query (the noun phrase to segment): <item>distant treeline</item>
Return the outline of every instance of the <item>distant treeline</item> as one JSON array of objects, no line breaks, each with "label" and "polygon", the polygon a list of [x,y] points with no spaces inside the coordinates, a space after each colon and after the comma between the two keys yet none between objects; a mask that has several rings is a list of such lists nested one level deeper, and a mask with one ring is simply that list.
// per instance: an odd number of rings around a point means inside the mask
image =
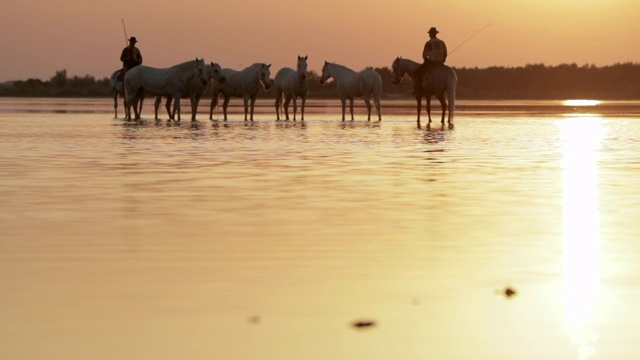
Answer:
[{"label": "distant treeline", "polygon": [[[604,99],[640,99],[640,63],[621,63],[609,66],[599,67],[592,65],[563,64],[556,66],[546,66],[542,64],[532,64],[520,67],[455,68],[458,77],[457,98],[466,99],[558,99],[581,98]],[[10,97],[107,97],[111,94],[108,78],[98,79],[88,75],[83,77],[69,77],[66,70],[59,70],[47,81],[36,79],[8,82],[0,84],[0,96]],[[391,70],[385,67],[375,69],[383,78],[383,95],[387,98],[411,98],[411,80],[406,77],[399,87],[391,84]],[[319,76],[317,72],[312,71],[310,75],[310,97],[319,98],[328,98],[335,97],[335,84],[320,85],[317,80]],[[259,96],[263,98],[272,98],[276,95],[271,91],[263,91]],[[206,93],[205,97],[210,97],[210,93]]]}]

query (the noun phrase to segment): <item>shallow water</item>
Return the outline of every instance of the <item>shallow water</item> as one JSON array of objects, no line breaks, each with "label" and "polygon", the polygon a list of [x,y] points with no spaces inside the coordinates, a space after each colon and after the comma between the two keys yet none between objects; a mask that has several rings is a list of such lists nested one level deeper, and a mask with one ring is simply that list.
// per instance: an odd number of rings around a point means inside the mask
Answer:
[{"label": "shallow water", "polygon": [[640,102],[611,102],[588,108],[565,106],[560,102],[459,102],[455,129],[416,129],[412,102],[383,102],[383,121],[366,123],[361,106],[354,122],[342,122],[335,101],[312,101],[304,122],[276,121],[268,101],[261,102],[254,123],[244,123],[236,105],[228,122],[209,122],[203,106],[197,124],[147,120],[136,125],[114,119],[109,99],[0,99],[0,194],[0,359],[135,359],[615,359],[640,357],[636,342],[640,324],[640,247],[637,214],[640,209],[640,187],[635,180],[640,169]]}]

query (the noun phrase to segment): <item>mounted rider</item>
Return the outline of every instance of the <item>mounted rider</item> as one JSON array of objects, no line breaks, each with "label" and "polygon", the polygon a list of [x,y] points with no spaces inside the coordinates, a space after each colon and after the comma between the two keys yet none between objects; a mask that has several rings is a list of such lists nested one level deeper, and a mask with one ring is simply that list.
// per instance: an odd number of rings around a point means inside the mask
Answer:
[{"label": "mounted rider", "polygon": [[138,42],[137,41],[136,37],[132,37],[129,39],[129,45],[122,50],[120,58],[123,64],[122,72],[118,78],[122,81],[126,72],[130,69],[141,64],[143,60],[140,50],[134,45]]},{"label": "mounted rider", "polygon": [[[424,62],[415,70],[414,79],[422,79],[422,76],[426,71],[428,76],[433,68],[439,65],[443,65],[447,57],[447,48],[445,42],[438,38],[437,35],[439,32],[435,27],[431,27],[428,32],[430,39],[425,43],[422,55]],[[422,81],[414,81],[414,91],[417,95],[422,92]]]}]

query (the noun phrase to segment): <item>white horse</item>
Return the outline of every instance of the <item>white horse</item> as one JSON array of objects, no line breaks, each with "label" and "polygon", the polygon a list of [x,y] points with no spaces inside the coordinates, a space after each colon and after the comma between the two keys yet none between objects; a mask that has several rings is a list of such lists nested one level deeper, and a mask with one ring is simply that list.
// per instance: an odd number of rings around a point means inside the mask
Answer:
[{"label": "white horse", "polygon": [[[191,98],[192,113],[192,121],[196,121],[196,115],[199,102],[207,87],[209,81],[213,79],[219,82],[224,83],[226,79],[222,74],[222,70],[219,64],[211,62],[210,64],[206,65],[207,83],[203,84],[198,78],[193,77],[182,91],[182,98]],[[169,119],[175,119],[176,105],[174,104],[173,113],[171,110],[171,106],[173,99],[173,95],[168,95],[165,105]],[[155,113],[155,119],[159,121],[158,114],[158,110],[163,96],[156,96],[154,107]],[[181,121],[179,113],[177,121]]]},{"label": "white horse", "polygon": [[225,122],[227,119],[227,108],[231,97],[243,98],[244,102],[245,122],[247,118],[250,100],[250,120],[253,121],[254,109],[256,98],[262,86],[265,90],[269,90],[270,86],[270,64],[260,63],[254,63],[254,64],[240,71],[226,68],[222,69],[222,73],[226,80],[224,84],[217,81],[212,81],[213,86],[210,110],[210,120],[213,120],[213,111],[218,103],[218,96],[221,92],[224,97],[223,108]]},{"label": "white horse", "polygon": [[[119,95],[123,100],[123,107],[126,112],[126,101],[124,95],[124,85],[123,80],[119,79],[121,72],[122,74],[122,69],[117,69],[119,70],[114,71],[111,76],[109,80],[109,87],[112,93],[114,104],[114,117],[118,119],[118,114],[117,110],[118,106],[117,101]],[[139,110],[141,110],[143,102],[141,98],[139,105]]]},{"label": "white horse", "polygon": [[[422,100],[422,96],[426,97],[428,118],[430,127],[431,122],[430,107],[431,96],[435,95],[440,102],[442,111],[441,123],[444,127],[444,122],[447,105],[444,94],[446,91],[449,102],[448,107],[448,120],[449,128],[453,128],[453,121],[455,105],[455,94],[457,82],[457,75],[451,67],[444,65],[433,67],[430,73],[426,74],[422,80],[423,90],[422,94],[414,94],[417,102],[417,127],[421,128],[420,120]],[[421,64],[411,60],[398,57],[392,62],[392,83],[398,85],[405,74],[407,74],[415,81],[414,76],[415,70]]]},{"label": "white horse", "polygon": [[371,68],[367,68],[359,72],[350,69],[345,66],[325,61],[319,82],[323,84],[330,78],[335,79],[342,106],[342,121],[345,121],[345,117],[346,99],[348,98],[350,102],[351,121],[354,121],[353,108],[353,101],[354,97],[363,97],[367,107],[368,113],[368,117],[367,121],[370,121],[371,115],[371,106],[370,97],[373,96],[378,115],[378,121],[381,121],[381,109],[380,100],[382,89],[382,78],[376,71]]},{"label": "white horse", "polygon": [[280,120],[280,106],[282,103],[283,92],[285,97],[284,108],[286,120],[289,120],[289,102],[293,99],[293,106],[294,111],[293,120],[296,121],[297,103],[297,98],[300,97],[302,101],[301,106],[301,120],[304,121],[304,116],[305,104],[309,86],[307,80],[307,56],[302,57],[298,55],[296,70],[288,67],[284,67],[277,72],[274,81],[274,87],[276,95],[275,105],[277,120]]},{"label": "white horse", "polygon": [[[158,96],[172,96],[176,99],[180,99],[184,90],[190,81],[195,78],[205,85],[208,81],[204,59],[201,60],[197,59],[189,61],[167,68],[155,68],[143,65],[137,66],[127,71],[124,80],[124,85],[126,97],[126,105],[128,109],[130,118],[130,107],[134,105],[135,117],[136,120],[140,119],[140,111],[136,108],[143,93]],[[175,101],[175,110],[180,115],[180,101]]]}]

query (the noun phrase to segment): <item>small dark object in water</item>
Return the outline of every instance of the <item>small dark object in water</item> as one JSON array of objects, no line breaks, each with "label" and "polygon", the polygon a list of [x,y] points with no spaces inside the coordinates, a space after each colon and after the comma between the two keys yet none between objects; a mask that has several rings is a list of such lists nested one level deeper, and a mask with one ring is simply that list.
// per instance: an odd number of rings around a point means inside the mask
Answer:
[{"label": "small dark object in water", "polygon": [[508,298],[509,298],[516,295],[517,294],[515,290],[509,287],[506,287],[504,291],[504,295]]},{"label": "small dark object in water", "polygon": [[352,326],[359,329],[368,328],[375,326],[375,322],[371,320],[359,320],[352,323]]},{"label": "small dark object in water", "polygon": [[248,322],[254,324],[259,324],[261,320],[260,316],[255,315],[248,318]]}]

